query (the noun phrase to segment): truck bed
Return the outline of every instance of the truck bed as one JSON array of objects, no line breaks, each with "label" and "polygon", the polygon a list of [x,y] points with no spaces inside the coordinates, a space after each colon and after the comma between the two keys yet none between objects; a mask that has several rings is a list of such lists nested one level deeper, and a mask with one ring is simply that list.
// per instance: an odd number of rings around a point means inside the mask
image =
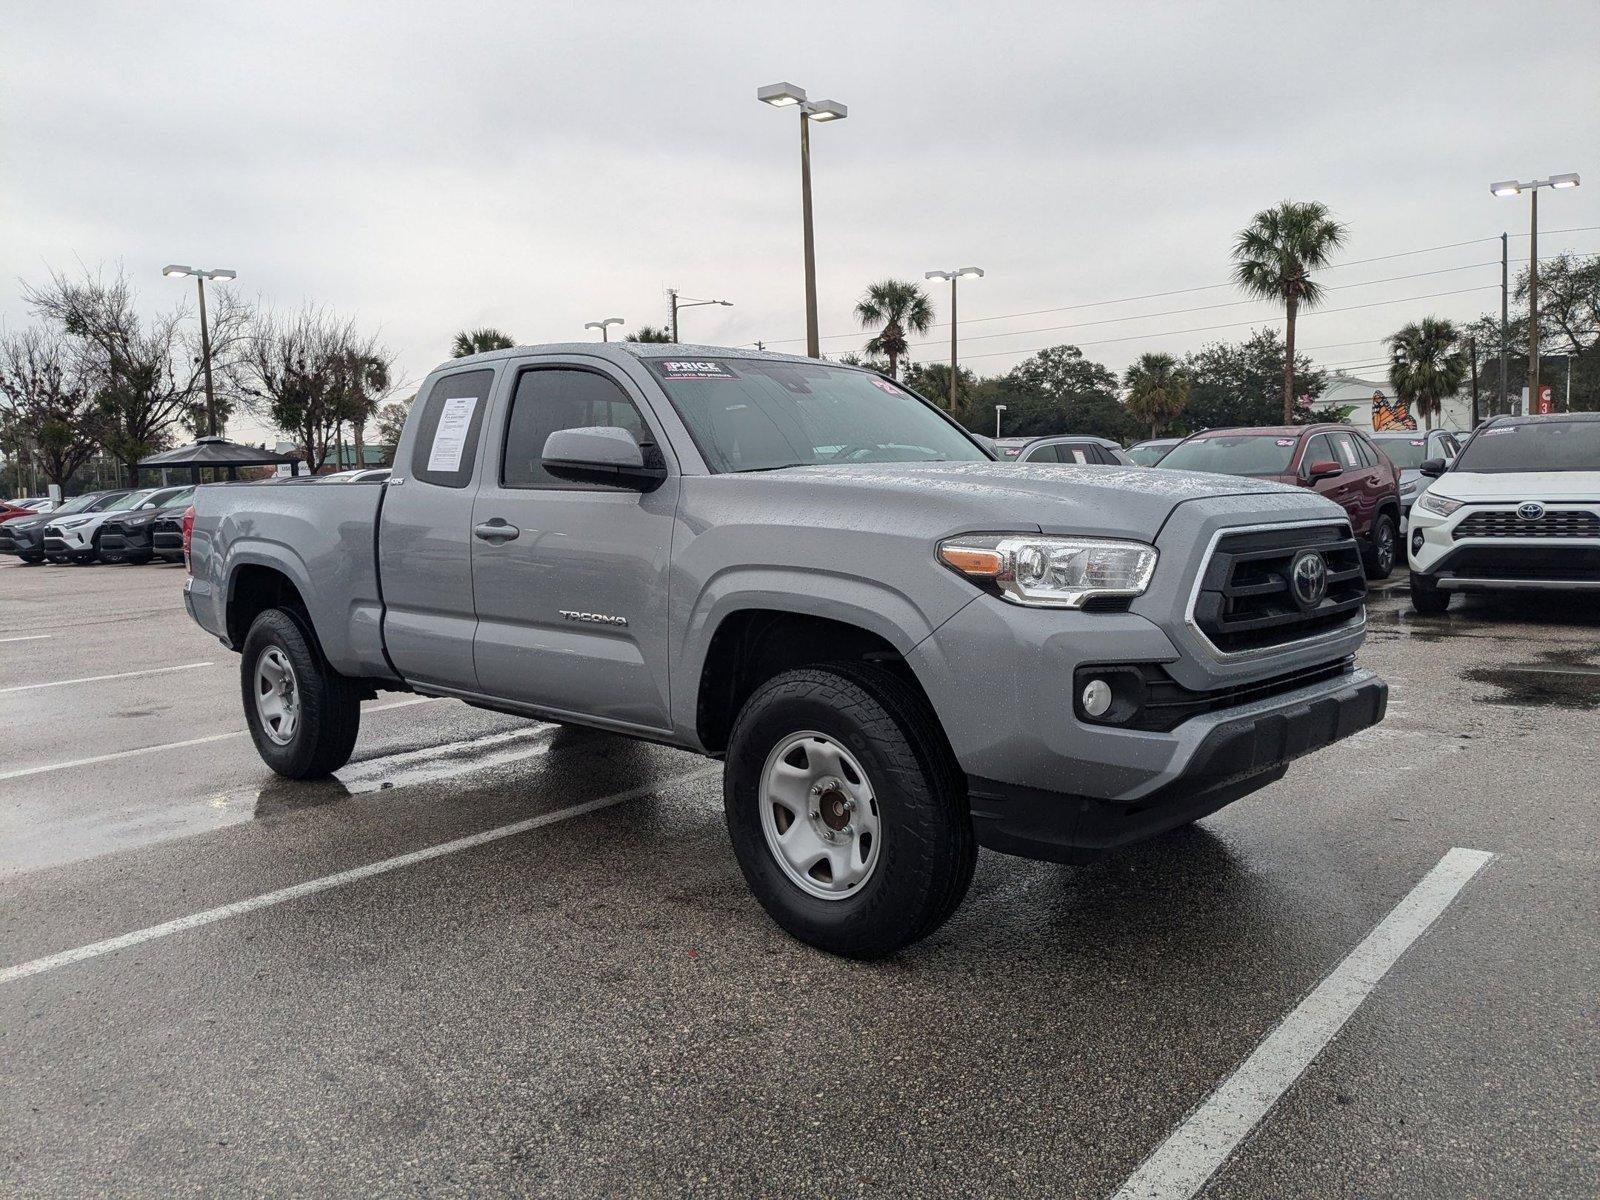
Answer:
[{"label": "truck bed", "polygon": [[191,549],[192,571],[186,601],[199,624],[231,646],[226,616],[230,588],[238,588],[252,566],[276,569],[292,579],[311,617],[328,660],[341,674],[370,678],[395,678],[382,649],[382,595],[378,577],[376,531],[386,489],[381,481],[334,483],[312,478],[206,485],[197,490]]}]

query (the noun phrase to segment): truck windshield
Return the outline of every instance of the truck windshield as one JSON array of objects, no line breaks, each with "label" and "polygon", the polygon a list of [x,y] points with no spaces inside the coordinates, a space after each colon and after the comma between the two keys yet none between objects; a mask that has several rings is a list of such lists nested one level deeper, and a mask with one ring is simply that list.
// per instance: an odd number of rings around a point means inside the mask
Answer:
[{"label": "truck windshield", "polygon": [[713,471],[720,473],[765,470],[806,465],[991,460],[968,436],[922,401],[882,376],[821,363],[723,358],[690,360],[646,359]]},{"label": "truck windshield", "polygon": [[1533,420],[1484,428],[1472,438],[1455,463],[1454,470],[1482,473],[1525,472],[1600,471],[1600,421],[1550,420]]},{"label": "truck windshield", "polygon": [[1298,438],[1249,434],[1198,437],[1175,446],[1159,462],[1160,467],[1247,476],[1287,474]]}]

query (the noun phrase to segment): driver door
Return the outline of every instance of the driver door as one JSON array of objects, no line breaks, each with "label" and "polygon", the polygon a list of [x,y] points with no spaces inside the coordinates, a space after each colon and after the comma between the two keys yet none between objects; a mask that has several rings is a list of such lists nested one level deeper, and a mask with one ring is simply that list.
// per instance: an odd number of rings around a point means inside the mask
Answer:
[{"label": "driver door", "polygon": [[669,556],[679,485],[677,473],[647,493],[610,483],[576,482],[554,476],[540,464],[545,440],[558,429],[604,426],[625,428],[641,443],[665,444],[629,383],[598,366],[523,365],[512,382],[510,405],[491,439],[473,512],[472,579],[477,611],[474,657],[480,692],[558,715],[566,713],[639,730],[666,731],[669,727],[667,602]]}]

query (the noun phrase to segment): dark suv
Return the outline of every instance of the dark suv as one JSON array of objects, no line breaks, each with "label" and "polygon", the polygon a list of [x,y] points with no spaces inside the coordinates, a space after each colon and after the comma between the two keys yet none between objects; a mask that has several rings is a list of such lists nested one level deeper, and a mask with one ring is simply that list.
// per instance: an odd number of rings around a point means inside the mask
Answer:
[{"label": "dark suv", "polygon": [[1316,424],[1301,426],[1211,430],[1190,436],[1169,451],[1159,462],[1159,468],[1207,471],[1266,479],[1309,487],[1340,504],[1349,516],[1354,534],[1363,541],[1362,556],[1369,579],[1385,579],[1395,566],[1402,509],[1399,474],[1393,463],[1364,433],[1344,424]]}]

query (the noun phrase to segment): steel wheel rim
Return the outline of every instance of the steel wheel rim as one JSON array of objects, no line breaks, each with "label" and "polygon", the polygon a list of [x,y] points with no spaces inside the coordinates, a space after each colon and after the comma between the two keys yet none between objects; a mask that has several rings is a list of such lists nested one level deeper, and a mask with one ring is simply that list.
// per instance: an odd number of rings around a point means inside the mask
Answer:
[{"label": "steel wheel rim", "polygon": [[810,896],[824,900],[845,900],[857,894],[873,877],[881,852],[882,833],[878,801],[864,770],[854,756],[830,736],[809,729],[784,737],[769,753],[761,775],[758,799],[762,829],[771,855],[790,882]]},{"label": "steel wheel rim", "polygon": [[298,726],[301,705],[295,672],[284,651],[279,646],[269,646],[258,658],[254,676],[254,694],[259,721],[264,734],[276,745],[287,745],[292,741]]}]

